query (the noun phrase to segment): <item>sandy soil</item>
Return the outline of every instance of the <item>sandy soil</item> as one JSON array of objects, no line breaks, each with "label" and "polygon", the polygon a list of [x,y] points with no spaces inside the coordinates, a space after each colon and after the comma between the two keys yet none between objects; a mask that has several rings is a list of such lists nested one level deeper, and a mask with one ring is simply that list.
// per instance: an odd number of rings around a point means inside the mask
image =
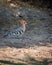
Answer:
[{"label": "sandy soil", "polygon": [[[40,64],[41,65],[41,63],[43,63],[43,65],[44,65],[44,62],[49,64],[49,63],[52,63],[52,46],[51,45],[48,45],[48,46],[35,46],[35,47],[30,47],[30,48],[15,48],[13,47],[11,48],[11,47],[4,47],[4,48],[0,48],[0,63],[1,65],[3,64],[4,65],[4,64],[10,64],[11,61],[12,63],[24,63],[28,65],[33,65],[33,62],[34,62],[34,65],[35,63],[37,61],[39,64],[36,65],[39,65]],[[7,60],[9,63],[7,63]],[[4,62],[4,61],[6,61]],[[42,62],[40,63],[40,62]],[[1,60],[2,60],[2,61]],[[2,62],[3,61],[3,62]],[[6,62],[6,63],[5,62]],[[15,64],[14,65],[15,65]]]}]

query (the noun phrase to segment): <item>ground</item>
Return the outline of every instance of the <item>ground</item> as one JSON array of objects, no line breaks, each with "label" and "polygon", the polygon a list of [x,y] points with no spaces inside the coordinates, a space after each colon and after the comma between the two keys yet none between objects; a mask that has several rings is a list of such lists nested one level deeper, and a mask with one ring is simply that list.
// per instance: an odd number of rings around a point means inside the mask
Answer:
[{"label": "ground", "polygon": [[0,48],[0,65],[51,65],[52,63],[52,46],[48,45],[49,46],[36,46],[28,48],[17,48],[11,47],[13,48],[9,47]]}]

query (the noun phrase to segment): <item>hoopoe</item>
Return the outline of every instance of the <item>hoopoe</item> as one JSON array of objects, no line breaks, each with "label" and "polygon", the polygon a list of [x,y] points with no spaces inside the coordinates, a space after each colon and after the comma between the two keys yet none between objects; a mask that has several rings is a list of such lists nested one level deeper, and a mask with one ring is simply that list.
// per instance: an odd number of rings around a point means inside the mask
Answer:
[{"label": "hoopoe", "polygon": [[10,37],[8,38],[14,37],[18,37],[18,38],[22,36],[24,33],[26,29],[26,24],[27,24],[25,20],[23,18],[19,18],[19,23],[20,21],[21,25],[20,27],[15,29],[11,31],[6,35],[3,37]]}]

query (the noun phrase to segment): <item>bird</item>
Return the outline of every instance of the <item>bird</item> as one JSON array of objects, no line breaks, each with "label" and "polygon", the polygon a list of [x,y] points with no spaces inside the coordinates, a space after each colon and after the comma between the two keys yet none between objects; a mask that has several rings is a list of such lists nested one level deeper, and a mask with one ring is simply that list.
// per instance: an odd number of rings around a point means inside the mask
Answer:
[{"label": "bird", "polygon": [[13,30],[8,32],[8,34],[4,35],[5,39],[6,37],[11,38],[13,37],[14,38],[18,38],[22,37],[22,36],[24,33],[26,29],[26,25],[27,23],[25,19],[24,18],[20,16],[19,21],[21,24],[21,26]]}]

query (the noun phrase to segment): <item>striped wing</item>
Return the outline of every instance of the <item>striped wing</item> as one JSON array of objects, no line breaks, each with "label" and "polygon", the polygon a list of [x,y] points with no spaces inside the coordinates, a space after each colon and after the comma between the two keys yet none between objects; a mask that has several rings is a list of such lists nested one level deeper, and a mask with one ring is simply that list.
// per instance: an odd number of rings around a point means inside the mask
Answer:
[{"label": "striped wing", "polygon": [[10,32],[10,33],[6,36],[10,38],[11,37],[21,37],[25,31],[24,32],[23,28],[19,27],[21,28],[18,28]]}]

